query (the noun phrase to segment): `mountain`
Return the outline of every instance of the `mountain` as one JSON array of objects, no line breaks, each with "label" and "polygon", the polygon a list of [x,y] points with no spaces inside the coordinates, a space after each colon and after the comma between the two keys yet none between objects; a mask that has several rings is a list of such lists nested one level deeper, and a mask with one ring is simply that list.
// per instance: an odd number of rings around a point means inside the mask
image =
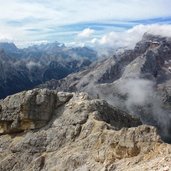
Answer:
[{"label": "mountain", "polygon": [[74,92],[78,91],[81,92],[86,92],[93,97],[104,99],[112,105],[141,118],[142,123],[150,124],[158,127],[159,132],[163,139],[169,142],[171,141],[171,123],[171,89],[170,85],[171,81],[171,38],[150,35],[145,33],[141,41],[137,43],[134,49],[116,53],[111,57],[91,65],[88,69],[72,74],[61,80],[51,80],[40,86],[40,87],[65,91]]},{"label": "mountain", "polygon": [[[14,87],[19,88],[23,85],[28,86],[29,80],[31,84],[28,89],[34,84],[38,85],[40,79],[43,82],[52,78],[52,80],[40,85],[41,89],[39,88],[21,92],[7,97],[0,101],[0,170],[7,171],[17,171],[21,170],[26,171],[51,171],[55,170],[66,171],[92,171],[96,170],[103,171],[110,171],[165,170],[169,170],[171,166],[171,145],[166,143],[171,143],[171,91],[170,87],[171,79],[171,74],[170,70],[171,64],[171,38],[156,36],[145,34],[142,40],[137,44],[133,50],[120,50],[110,57],[93,63],[94,58],[89,59],[89,56],[81,57],[85,52],[86,48],[81,52],[79,48],[69,49],[63,45],[59,45],[57,42],[45,48],[44,45],[36,46],[25,49],[19,50],[18,54],[24,54],[17,56],[12,56],[4,49],[0,51],[0,74],[2,93]],[[74,72],[71,68],[77,68],[78,72],[72,73],[66,77],[61,79],[59,77],[68,70]],[[79,65],[88,60],[89,64]],[[80,53],[74,57],[73,53]],[[54,80],[57,75],[59,80]],[[44,90],[43,86],[49,88]],[[69,91],[64,92],[60,90]]]},{"label": "mountain", "polygon": [[67,76],[68,74],[79,71],[90,65],[97,57],[97,53],[91,49],[85,47],[81,48],[69,48],[64,46],[57,42],[53,42],[55,43],[50,43],[46,44],[36,45],[23,49],[19,49],[12,43],[0,43],[0,85],[0,98],[4,98],[8,95],[22,91],[22,90],[31,89],[37,85],[49,80],[54,79],[61,79]]},{"label": "mountain", "polygon": [[14,43],[0,42],[0,47],[1,51],[3,48],[5,51],[12,52],[17,52],[19,50],[15,45]]},{"label": "mountain", "polygon": [[0,101],[0,148],[1,152],[0,159],[0,170],[7,171],[17,171],[21,170],[26,171],[48,171],[57,170],[64,171],[105,170],[111,171],[146,170],[169,170],[171,157],[171,145],[164,143],[158,135],[156,128],[142,124],[139,119],[133,117],[127,113],[112,106],[103,100],[97,99],[92,99],[85,93],[68,93],[60,92],[44,89],[33,89],[35,90],[26,91],[10,96]]},{"label": "mountain", "polygon": [[11,57],[19,58],[36,59],[43,58],[49,56],[58,58],[58,60],[63,60],[63,59],[67,60],[78,59],[83,58],[88,60],[93,61],[97,59],[97,54],[94,50],[87,47],[66,47],[65,45],[58,42],[46,43],[44,43],[37,45],[30,46],[26,48],[20,49],[17,48],[14,43],[0,42],[0,50],[4,50],[7,55]]}]

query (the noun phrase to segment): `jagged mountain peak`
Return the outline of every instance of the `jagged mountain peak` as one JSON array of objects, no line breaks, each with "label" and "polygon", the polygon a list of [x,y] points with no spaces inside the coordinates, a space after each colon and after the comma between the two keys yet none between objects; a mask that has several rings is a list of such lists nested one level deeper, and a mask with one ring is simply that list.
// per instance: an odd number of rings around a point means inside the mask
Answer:
[{"label": "jagged mountain peak", "polygon": [[66,46],[64,44],[60,43],[57,41],[53,42],[41,43],[43,44],[29,46],[28,48],[25,48],[25,50],[31,50],[32,52],[32,50],[47,51],[53,51],[57,49],[63,48]]},{"label": "jagged mountain peak", "polygon": [[2,51],[0,54],[0,65],[2,66],[0,69],[0,80],[1,78],[0,87],[0,98],[4,98],[8,95],[24,90],[32,88],[37,85],[49,80],[54,79],[60,79],[66,77],[68,74],[79,71],[90,65],[97,57],[97,53],[94,50],[86,48],[69,48],[57,42],[52,43],[37,45],[23,49],[17,49],[16,51],[16,47],[14,44],[4,43],[0,44],[7,49],[0,49]]},{"label": "jagged mountain peak", "polygon": [[[110,103],[110,104],[130,112],[134,115],[138,115],[141,119],[143,123],[146,123],[157,126],[161,135],[163,139],[165,139],[170,142],[171,138],[170,133],[170,107],[171,105],[169,100],[171,96],[169,84],[168,83],[171,79],[171,70],[170,72],[171,64],[171,44],[170,40],[164,37],[153,36],[149,35],[145,35],[143,39],[139,42],[137,44],[133,50],[126,50],[121,53],[115,54],[114,57],[108,58],[100,62],[98,62],[91,67],[83,71],[69,75],[69,76],[61,80],[56,80],[50,81],[39,87],[68,91],[81,91],[88,92],[91,96],[100,98],[104,99]],[[163,96],[167,97],[167,102],[162,101]],[[165,118],[162,120],[159,118],[161,117]],[[163,103],[167,103],[167,107]],[[161,87],[164,87],[162,91]]]},{"label": "jagged mountain peak", "polygon": [[0,42],[0,49],[4,49],[4,51],[9,52],[17,52],[18,50],[18,49],[15,44],[11,42],[12,43],[8,42]]}]

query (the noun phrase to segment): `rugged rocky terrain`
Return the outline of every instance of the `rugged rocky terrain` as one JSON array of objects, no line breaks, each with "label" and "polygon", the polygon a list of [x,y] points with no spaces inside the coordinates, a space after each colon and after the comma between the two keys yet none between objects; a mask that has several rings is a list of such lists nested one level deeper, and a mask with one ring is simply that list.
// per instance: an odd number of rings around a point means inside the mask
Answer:
[{"label": "rugged rocky terrain", "polygon": [[79,71],[90,65],[96,58],[97,56],[96,52],[91,49],[85,47],[69,48],[62,45],[57,42],[53,43],[39,45],[35,45],[24,49],[19,49],[12,43],[0,43],[0,98],[4,98],[8,95],[25,90],[30,89],[37,85],[49,80],[54,79],[61,79],[71,73]]},{"label": "rugged rocky terrain", "polygon": [[171,130],[170,126],[171,120],[171,72],[171,38],[144,34],[142,41],[138,42],[133,50],[126,50],[122,52],[117,52],[113,57],[109,58],[90,66],[87,70],[72,74],[61,80],[51,80],[40,86],[40,87],[65,91],[74,92],[78,91],[83,92],[88,92],[91,96],[100,98],[105,100],[112,105],[128,112],[134,115],[138,115],[143,123],[157,126],[163,139],[171,140]]},{"label": "rugged rocky terrain", "polygon": [[[171,142],[171,91],[170,87],[171,79],[171,42],[170,38],[149,35],[145,34],[142,41],[138,42],[133,50],[127,50],[123,52],[118,52],[112,57],[96,63],[84,64],[90,68],[72,74],[61,80],[51,80],[39,87],[50,89],[42,89],[38,88],[9,96],[0,101],[0,170],[7,171],[81,171],[135,171],[139,170],[143,171],[147,170],[152,171],[169,171],[171,167],[171,145],[165,142]],[[30,80],[35,81],[37,77],[42,78],[39,70],[34,68],[34,63],[39,64],[35,57],[38,52],[43,52],[46,57],[39,53],[38,54],[39,59],[45,63],[50,59],[52,59],[50,67],[60,65],[62,60],[52,55],[61,49],[63,59],[65,50],[74,56],[75,50],[79,53],[84,53],[84,50],[78,48],[70,50],[62,45],[58,45],[58,48],[53,49],[53,46],[34,46],[23,51],[29,52],[30,56],[24,60],[18,56],[21,52],[11,45],[6,47],[9,52],[1,51],[0,70],[2,83],[8,83],[9,87],[5,84],[0,91],[2,93],[11,87],[13,79],[10,79],[12,74],[17,82],[16,86],[27,85]],[[35,69],[36,75],[32,75],[27,78],[25,73],[26,61],[35,62],[28,65]],[[70,63],[74,59],[67,56],[62,67],[75,66]],[[14,68],[14,64],[21,67]],[[19,59],[19,64],[14,63]],[[76,60],[80,61],[76,55]],[[62,71],[61,66],[58,70]],[[21,84],[20,80],[25,81]],[[59,91],[67,91],[70,93],[64,92]],[[85,67],[77,67],[80,69]]]},{"label": "rugged rocky terrain", "polygon": [[66,93],[43,89],[35,89],[28,91],[22,92],[8,97],[0,101],[0,170],[7,171],[56,171],[116,171],[159,170],[169,170],[171,166],[171,146],[162,142],[155,128],[151,126],[142,125],[140,120],[116,108],[111,106],[103,100],[97,99],[92,99],[85,93]]}]

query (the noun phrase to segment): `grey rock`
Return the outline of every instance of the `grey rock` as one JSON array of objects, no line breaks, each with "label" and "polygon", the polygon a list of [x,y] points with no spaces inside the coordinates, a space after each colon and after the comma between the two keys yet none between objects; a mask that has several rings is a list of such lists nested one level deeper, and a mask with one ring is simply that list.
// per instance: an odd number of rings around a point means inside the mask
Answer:
[{"label": "grey rock", "polygon": [[[36,120],[42,120],[47,122],[41,127],[37,127],[26,129],[22,129],[23,132],[15,132],[16,128],[11,128],[10,131],[3,132],[3,135],[0,135],[0,170],[7,171],[41,171],[58,171],[56,170],[64,171],[68,170],[73,171],[78,170],[111,170],[113,169],[126,171],[128,161],[130,170],[139,166],[137,162],[141,159],[140,165],[141,163],[144,167],[149,161],[158,160],[163,156],[167,156],[169,161],[171,158],[171,146],[162,142],[157,132],[156,128],[146,125],[142,125],[139,119],[133,117],[125,112],[113,107],[103,100],[97,99],[92,99],[85,93],[66,93],[43,89],[36,89],[30,91],[24,92],[8,97],[0,102],[2,107],[1,116],[1,121],[6,122],[18,118],[19,121],[26,118],[35,123]],[[20,119],[20,116],[21,109],[19,103],[26,105],[24,113]],[[16,122],[14,124],[21,131],[21,125]],[[162,161],[162,164],[169,167],[169,163],[166,161]],[[8,114],[10,110],[11,112],[7,118],[6,114]],[[154,167],[154,164],[152,163],[149,167]],[[44,111],[46,111],[46,116],[44,116]],[[16,111],[20,111],[18,114]]]},{"label": "grey rock", "polygon": [[62,105],[63,104],[69,100],[72,96],[72,94],[60,94],[60,92],[57,96],[56,92],[44,89],[34,89],[36,90],[32,90],[13,95],[14,96],[9,96],[2,101],[0,102],[1,110],[0,109],[1,134],[13,132],[13,133],[26,130],[29,129],[33,129],[40,128],[46,125],[50,120],[52,116],[56,106]]}]

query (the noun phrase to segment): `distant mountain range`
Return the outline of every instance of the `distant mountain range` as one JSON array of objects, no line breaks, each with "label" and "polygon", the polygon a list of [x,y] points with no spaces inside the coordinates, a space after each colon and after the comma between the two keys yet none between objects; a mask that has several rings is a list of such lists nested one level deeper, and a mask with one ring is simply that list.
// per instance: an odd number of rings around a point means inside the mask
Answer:
[{"label": "distant mountain range", "polygon": [[69,48],[64,45],[57,42],[38,45],[31,46],[27,48],[21,49],[17,48],[14,43],[1,42],[0,45],[0,98],[4,98],[8,95],[27,89],[30,89],[37,85],[49,80],[54,79],[61,79],[65,77],[70,73],[79,71],[84,68],[90,65],[97,57],[97,53],[93,50],[89,48],[85,47],[81,47]]}]

